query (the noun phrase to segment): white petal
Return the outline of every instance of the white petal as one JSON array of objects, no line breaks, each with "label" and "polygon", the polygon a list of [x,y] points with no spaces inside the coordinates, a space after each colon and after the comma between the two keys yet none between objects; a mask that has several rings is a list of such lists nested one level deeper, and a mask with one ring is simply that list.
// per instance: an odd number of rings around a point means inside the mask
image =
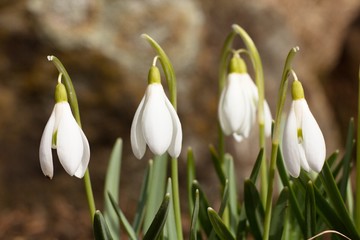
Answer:
[{"label": "white petal", "polygon": [[294,109],[294,104],[292,104],[287,121],[285,126],[282,145],[283,157],[283,158],[285,165],[291,176],[296,177],[298,177],[300,173],[300,156],[299,147],[300,147],[298,142],[297,131],[296,121]]},{"label": "white petal", "polygon": [[305,100],[304,100],[302,125],[303,139],[303,144],[305,152],[306,158],[311,169],[317,172],[320,172],[323,166],[325,160],[326,154],[326,150],[325,141],[322,133],[320,128],[310,110]]},{"label": "white petal", "polygon": [[244,121],[246,108],[245,101],[243,94],[243,80],[244,74],[233,73],[228,75],[227,85],[224,89],[224,94],[219,107],[219,116],[220,122],[224,131],[224,133],[228,135],[235,132],[239,130],[242,125]]},{"label": "white petal", "polygon": [[243,104],[243,120],[241,126],[237,129],[236,134],[241,135],[245,138],[247,138],[250,134],[250,132],[255,122],[256,118],[256,114],[258,97],[258,93],[256,85],[254,83],[251,78],[248,74],[243,74],[243,76],[241,79],[241,94],[243,97],[241,104],[242,106]]},{"label": "white petal", "polygon": [[240,142],[245,138],[243,136],[236,133],[233,134],[234,139],[238,142]]},{"label": "white petal", "polygon": [[53,163],[51,145],[52,147],[52,137],[54,128],[55,120],[55,111],[54,108],[43,132],[40,144],[39,152],[39,156],[41,168],[45,176],[47,176],[51,179],[53,176]]},{"label": "white petal", "polygon": [[224,106],[223,108],[224,102],[224,98],[226,93],[227,87],[224,87],[224,89],[222,91],[219,102],[218,112],[219,122],[223,132],[224,132],[225,135],[230,135],[232,132],[232,128],[231,130],[230,125],[228,121],[228,117],[225,115]]},{"label": "white petal", "polygon": [[79,178],[82,178],[87,170],[90,158],[90,150],[89,143],[84,133],[80,127],[79,129],[81,134],[83,146],[83,154],[80,166],[79,166],[74,175]]},{"label": "white petal", "polygon": [[182,127],[178,116],[174,108],[170,102],[167,98],[165,98],[165,102],[172,119],[173,130],[171,143],[169,147],[168,151],[171,157],[176,158],[180,155],[181,150],[182,146]]},{"label": "white petal", "polygon": [[66,102],[62,102],[57,104],[59,108],[59,112],[61,113],[61,117],[59,120],[59,124],[57,134],[57,152],[60,162],[66,171],[69,175],[73,176],[80,165],[83,155],[83,150],[84,148],[80,128],[74,118],[71,112],[70,105]]},{"label": "white petal", "polygon": [[152,152],[157,155],[161,155],[167,151],[170,145],[172,138],[173,129],[171,116],[166,106],[165,101],[166,96],[163,89],[162,85],[153,83],[149,85],[147,89],[142,120],[142,128],[145,140],[149,147]]},{"label": "white petal", "polygon": [[145,95],[141,101],[135,113],[131,127],[131,144],[132,150],[136,158],[140,159],[144,156],[146,149],[146,143],[143,135],[141,123],[142,123],[141,118],[142,120],[144,105],[145,99]]},{"label": "white petal", "polygon": [[264,102],[264,122],[265,134],[268,138],[271,134],[272,122],[272,117],[270,109],[268,104],[266,100]]}]

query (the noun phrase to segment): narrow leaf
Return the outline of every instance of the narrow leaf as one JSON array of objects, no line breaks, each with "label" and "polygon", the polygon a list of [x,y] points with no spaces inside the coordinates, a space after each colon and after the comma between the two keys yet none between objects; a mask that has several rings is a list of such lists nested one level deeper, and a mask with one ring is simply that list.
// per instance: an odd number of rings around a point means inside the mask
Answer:
[{"label": "narrow leaf", "polygon": [[338,189],[335,181],[326,160],[322,170],[320,174],[321,178],[322,181],[325,187],[330,200],[336,211],[341,217],[346,227],[351,234],[350,238],[351,237],[355,239],[359,239],[360,237],[353,223],[347,210],[344,202],[342,198]]},{"label": "narrow leaf", "polygon": [[212,145],[208,148],[210,148],[210,152],[212,161],[216,172],[222,186],[223,187],[224,187],[226,179],[222,166],[221,162],[215,148]]},{"label": "narrow leaf", "polygon": [[262,239],[263,231],[264,215],[265,215],[263,206],[262,205],[260,198],[260,196],[254,184],[251,180],[247,180],[245,181],[244,192],[244,198],[246,214],[248,219],[251,231],[255,239]]},{"label": "narrow leaf", "polygon": [[147,194],[147,204],[144,219],[143,227],[143,231],[146,232],[150,225],[156,213],[156,211],[160,206],[162,201],[165,194],[166,178],[168,158],[168,154],[163,154],[163,155],[155,157],[152,168],[151,174],[149,177],[149,184]]},{"label": "narrow leaf", "polygon": [[230,227],[231,232],[235,234],[238,222],[239,217],[238,214],[238,205],[236,181],[234,166],[233,159],[229,154],[225,155],[225,162],[227,166],[227,173],[229,184],[229,197],[230,223]]},{"label": "narrow leaf", "polygon": [[93,224],[94,236],[96,240],[111,240],[113,239],[111,235],[108,227],[102,214],[98,209],[95,213],[94,218]]},{"label": "narrow leaf", "polygon": [[191,219],[190,239],[191,240],[197,240],[197,224],[199,209],[199,190],[196,190],[195,193],[195,198],[193,211]]},{"label": "narrow leaf", "polygon": [[119,198],[119,194],[120,174],[121,170],[122,148],[122,141],[119,137],[115,143],[111,153],[108,166],[105,180],[104,195],[104,217],[109,227],[111,234],[114,238],[119,239],[120,235],[120,223],[118,218],[116,214],[113,210],[113,208],[109,198],[109,194],[111,194],[115,200]]},{"label": "narrow leaf", "polygon": [[199,220],[202,228],[205,232],[208,237],[210,236],[212,230],[212,226],[208,217],[207,210],[209,206],[209,204],[205,194],[202,190],[199,184],[196,180],[194,180],[192,188],[192,195],[195,202],[196,191],[200,192],[199,193]]},{"label": "narrow leaf", "polygon": [[147,200],[147,196],[149,184],[149,179],[150,173],[152,170],[153,162],[152,159],[149,163],[146,173],[143,179],[143,182],[141,188],[140,195],[138,200],[137,209],[134,218],[133,224],[132,224],[134,231],[138,234],[140,231],[140,227],[142,222],[144,218],[145,212],[145,208]]},{"label": "narrow leaf", "polygon": [[273,211],[270,231],[269,238],[271,240],[275,240],[282,239],[282,237],[284,226],[285,221],[284,221],[289,204],[289,194],[288,187],[284,187],[279,196],[276,204]]},{"label": "narrow leaf", "polygon": [[169,208],[170,197],[170,193],[167,193],[164,198],[162,203],[153,220],[148,230],[144,236],[143,240],[154,240],[158,238],[162,232],[163,229],[166,221]]},{"label": "narrow leaf", "polygon": [[[175,217],[173,199],[171,196],[169,204],[169,209],[166,222],[165,224],[164,233],[164,238],[171,239],[177,239],[177,233]],[[171,195],[172,191],[173,193],[172,186],[172,182],[171,178],[168,178],[168,181],[167,188],[166,192]]]},{"label": "narrow leaf", "polygon": [[209,207],[208,210],[208,215],[211,223],[215,232],[220,239],[225,240],[235,240],[234,236],[232,234],[223,222],[222,220],[217,213],[213,209]]},{"label": "narrow leaf", "polygon": [[264,150],[262,147],[259,152],[255,163],[250,176],[250,180],[253,182],[256,182],[258,174],[260,170],[261,165],[263,157]]},{"label": "narrow leaf", "polygon": [[118,219],[122,224],[125,228],[125,229],[128,234],[128,235],[131,240],[135,240],[137,239],[136,234],[130,223],[128,221],[118,205],[116,201],[111,194],[112,193],[108,193],[108,196],[109,198],[115,213],[116,213]]},{"label": "narrow leaf", "polygon": [[306,238],[310,238],[316,234],[316,228],[315,230],[316,224],[316,210],[315,197],[313,185],[311,181],[309,181],[307,185],[306,193],[305,206],[305,214],[306,230],[306,234],[307,232]]}]

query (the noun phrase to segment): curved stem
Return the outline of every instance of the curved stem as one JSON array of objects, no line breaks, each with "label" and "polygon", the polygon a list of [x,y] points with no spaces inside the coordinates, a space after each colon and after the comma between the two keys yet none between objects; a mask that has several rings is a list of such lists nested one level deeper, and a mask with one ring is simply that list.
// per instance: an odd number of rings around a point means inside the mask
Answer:
[{"label": "curved stem", "polygon": [[[53,56],[48,56],[48,60],[53,62],[56,67],[61,74],[63,75],[63,79],[64,79],[63,83],[65,86],[67,93],[68,97],[68,101],[72,110],[75,119],[80,127],[81,127],[80,113],[79,110],[78,103],[75,90],[72,83],[71,79],[65,68],[61,62],[57,57]],[[92,222],[96,209],[95,202],[92,189],[91,182],[90,174],[88,169],[87,169],[84,176],[84,182],[86,194],[90,212],[91,220]]]},{"label": "curved stem", "polygon": [[288,82],[288,78],[289,74],[292,70],[291,69],[291,64],[292,60],[299,48],[295,47],[296,48],[291,49],[287,57],[284,68],[281,81],[280,86],[277,104],[277,108],[274,126],[271,155],[269,171],[268,188],[266,203],[265,213],[264,232],[263,239],[265,240],[269,239],[271,218],[272,202],[272,197],[273,193],[276,164],[277,155],[280,141],[281,121],[282,112],[285,101]]}]

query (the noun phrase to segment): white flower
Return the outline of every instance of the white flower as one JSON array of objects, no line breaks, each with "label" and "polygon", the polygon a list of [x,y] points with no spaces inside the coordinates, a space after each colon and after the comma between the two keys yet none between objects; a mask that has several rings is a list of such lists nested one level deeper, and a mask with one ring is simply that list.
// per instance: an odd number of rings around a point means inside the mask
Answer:
[{"label": "white flower", "polygon": [[45,127],[41,140],[39,154],[41,168],[45,176],[49,176],[50,180],[53,176],[53,169],[52,148],[57,150],[57,154],[60,162],[68,174],[79,178],[83,178],[88,165],[90,157],[90,150],[88,141],[82,130],[77,123],[73,116],[68,101],[55,101],[57,102],[54,107],[51,115]]},{"label": "white flower", "polygon": [[167,151],[173,157],[178,157],[181,151],[182,137],[182,130],[180,121],[176,112],[172,105],[166,96],[163,88],[160,83],[150,83],[146,90],[145,95],[142,99],[134,117],[131,128],[131,145],[135,156],[139,159],[143,157],[145,153],[147,144],[152,152],[156,155],[162,155]]},{"label": "white flower", "polygon": [[[256,115],[258,100],[258,91],[256,86],[250,77],[248,73],[239,73],[236,72],[228,74],[226,85],[222,91],[220,98],[218,111],[218,115],[221,127],[225,135],[233,134],[234,138],[238,141],[248,137],[251,129],[256,119]],[[270,137],[271,131],[271,125],[272,119],[269,107],[266,101],[264,101],[265,134]]]},{"label": "white flower", "polygon": [[295,177],[299,176],[301,167],[306,171],[312,170],[316,172],[320,172],[324,163],[326,155],[326,147],[324,138],[320,128],[310,110],[306,101],[303,97],[303,91],[301,97],[295,97],[292,103],[289,115],[285,126],[282,147],[283,154],[285,165],[291,176]]}]

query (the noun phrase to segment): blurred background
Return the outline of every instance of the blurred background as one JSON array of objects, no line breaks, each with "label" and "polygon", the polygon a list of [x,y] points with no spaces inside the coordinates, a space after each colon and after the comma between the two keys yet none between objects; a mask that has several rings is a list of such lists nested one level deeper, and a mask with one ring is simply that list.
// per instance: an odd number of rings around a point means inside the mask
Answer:
[{"label": "blurred background", "polygon": [[[0,239],[92,239],[92,232],[82,180],[68,176],[55,158],[55,173],[52,181],[44,177],[41,171],[38,158],[38,149],[41,136],[54,104],[53,96],[58,74],[53,64],[47,61],[47,55],[55,55],[62,61],[72,78],[78,97],[83,127],[91,146],[91,161],[89,166],[98,209],[102,209],[102,202],[104,178],[110,152],[116,138],[121,137],[124,142],[120,195],[120,206],[131,221],[133,216],[141,182],[150,154],[143,160],[136,160],[131,151],[129,136],[132,118],[146,88],[148,71],[155,53],[140,35],[145,32],[155,39],[165,50],[174,66],[178,82],[178,110],[184,133],[182,154],[179,159],[181,196],[186,199],[185,183],[186,151],[189,146],[193,147],[197,168],[197,177],[209,195],[211,205],[216,206],[219,198],[214,186],[218,185],[208,152],[208,145],[217,143],[217,128],[218,70],[221,47],[233,23],[240,25],[250,34],[258,48],[263,62],[266,85],[266,97],[274,115],[276,98],[284,61],[289,50],[295,46],[301,47],[293,66],[299,78],[303,83],[307,100],[325,135],[328,155],[337,149],[342,149],[349,119],[356,116],[358,79],[360,58],[360,2],[356,0],[311,0],[295,1],[277,0],[241,1],[226,0],[220,1],[192,0],[175,1],[169,0],[46,0],[0,0]],[[234,155],[238,176],[238,187],[241,192],[243,180],[247,178],[258,151],[256,129],[249,139],[239,144],[227,137],[227,151]],[[186,200],[182,205],[186,223]],[[243,47],[241,41],[236,40],[235,48]]]}]

